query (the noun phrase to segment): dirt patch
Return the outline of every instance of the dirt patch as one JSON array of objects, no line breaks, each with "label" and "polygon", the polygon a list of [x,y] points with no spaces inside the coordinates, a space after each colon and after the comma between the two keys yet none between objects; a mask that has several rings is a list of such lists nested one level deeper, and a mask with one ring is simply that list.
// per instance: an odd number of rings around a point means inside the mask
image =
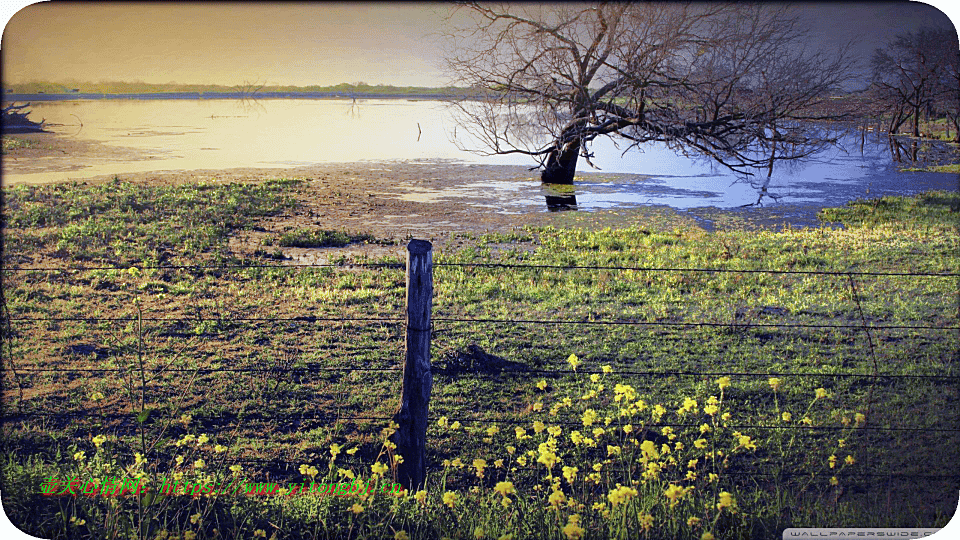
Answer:
[{"label": "dirt patch", "polygon": [[[305,181],[297,188],[298,206],[288,214],[262,219],[255,230],[239,231],[230,241],[230,250],[237,254],[250,255],[259,250],[282,255],[288,264],[324,264],[337,257],[403,255],[406,238],[431,240],[439,248],[464,241],[457,234],[510,233],[529,225],[620,227],[648,221],[651,214],[691,221],[664,206],[589,212],[549,211],[547,200],[557,194],[542,185],[536,172],[520,166],[480,165],[448,160],[413,161],[363,162],[322,164],[291,168],[245,168],[206,170],[145,172],[98,176],[80,182],[94,184],[112,180],[116,176],[127,182],[172,184],[204,182],[213,183],[254,182],[280,178],[297,178]],[[3,155],[4,172],[69,170],[69,163],[83,163],[93,160],[153,159],[149,154],[53,134],[16,135],[28,145]],[[370,234],[378,239],[392,241],[394,245],[374,244],[351,245],[344,248],[279,248],[264,245],[264,240],[294,229],[325,229]],[[605,174],[613,179],[620,175]]]},{"label": "dirt patch", "polygon": [[[467,164],[455,162],[432,160],[420,162],[367,162],[317,165],[288,169],[236,169],[120,174],[121,180],[139,183],[210,183],[255,182],[281,178],[296,178],[304,181],[295,189],[299,204],[289,213],[262,219],[255,230],[239,231],[230,241],[230,250],[238,254],[251,255],[258,249],[273,253],[279,250],[288,264],[322,264],[335,257],[403,255],[405,240],[412,238],[429,240],[439,247],[463,241],[457,234],[510,233],[529,225],[557,225],[576,219],[596,221],[600,213],[548,212],[542,186],[535,174],[523,167]],[[263,245],[265,240],[295,229],[325,229],[370,234],[380,240],[393,241],[396,245],[358,244],[340,248],[280,248]],[[113,175],[85,180],[91,184],[113,180]],[[603,223],[619,215],[612,212]]]},{"label": "dirt patch", "polygon": [[[64,172],[80,170],[86,167],[87,163],[101,163],[154,160],[160,157],[137,149],[114,146],[54,133],[28,133],[30,134],[3,135],[4,139],[19,141],[19,147],[4,152],[2,159],[3,174],[27,174],[47,172]],[[70,156],[69,161],[63,156]]]}]

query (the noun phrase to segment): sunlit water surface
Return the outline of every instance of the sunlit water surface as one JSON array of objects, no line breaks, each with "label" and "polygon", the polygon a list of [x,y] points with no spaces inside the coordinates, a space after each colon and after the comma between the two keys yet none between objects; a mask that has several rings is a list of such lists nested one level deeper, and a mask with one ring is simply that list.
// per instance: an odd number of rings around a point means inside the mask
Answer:
[{"label": "sunlit water surface", "polygon": [[[86,100],[33,103],[31,118],[45,118],[55,132],[72,137],[135,150],[151,159],[104,159],[63,156],[77,170],[4,175],[5,183],[59,181],[138,172],[246,168],[284,168],[338,162],[451,160],[473,163],[533,166],[534,162],[523,156],[483,156],[462,151],[450,141],[457,127],[441,102],[421,100],[331,100],[279,99],[244,102],[232,100]],[[959,175],[899,171],[886,137],[850,135],[841,139],[842,144],[805,161],[779,165],[768,180],[765,170],[753,181],[738,176],[708,160],[688,158],[655,143],[621,157],[622,152],[606,139],[593,145],[594,163],[605,173],[627,173],[619,175],[589,174],[580,179],[574,189],[577,210],[592,210],[643,205],[667,205],[678,209],[800,206],[810,208],[841,205],[853,199],[890,194],[910,194],[932,189],[957,190]],[[537,175],[531,171],[528,181],[474,182],[433,196],[483,192],[506,211],[519,199],[528,198]],[[948,145],[943,145],[938,155],[956,151]],[[580,167],[584,172],[596,172],[581,160]]]}]

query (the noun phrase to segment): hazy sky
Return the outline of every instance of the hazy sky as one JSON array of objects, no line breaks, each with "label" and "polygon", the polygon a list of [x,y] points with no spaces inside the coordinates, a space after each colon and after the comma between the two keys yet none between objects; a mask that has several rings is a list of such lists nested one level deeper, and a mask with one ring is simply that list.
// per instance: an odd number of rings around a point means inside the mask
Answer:
[{"label": "hazy sky", "polygon": [[[440,86],[447,82],[441,68],[438,48],[443,17],[450,9],[449,4],[391,3],[147,3],[38,3],[21,9],[29,0],[0,0],[2,20],[9,19],[2,37],[2,79],[9,84],[34,80],[93,82],[111,80],[235,85],[255,81],[276,85],[328,85],[356,81],[400,85]],[[814,24],[814,39],[829,42],[858,37],[860,50],[868,54],[888,37],[924,25],[954,26],[940,10],[945,10],[955,23],[960,13],[954,0],[934,0],[931,6],[915,2],[800,4],[806,17]]]}]

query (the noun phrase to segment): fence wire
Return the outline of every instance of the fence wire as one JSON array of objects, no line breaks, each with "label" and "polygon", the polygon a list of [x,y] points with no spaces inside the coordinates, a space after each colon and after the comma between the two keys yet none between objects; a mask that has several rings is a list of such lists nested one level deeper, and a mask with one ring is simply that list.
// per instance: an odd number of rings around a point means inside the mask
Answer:
[{"label": "fence wire", "polygon": [[[682,328],[711,327],[856,330],[868,332],[875,330],[906,330],[947,331],[960,330],[960,326],[912,325],[868,325],[860,307],[860,324],[762,323],[753,322],[740,324],[699,321],[579,320],[569,319],[434,317],[432,322],[474,324],[544,325],[594,325]],[[585,270],[660,273],[719,273],[834,276],[848,278],[859,308],[860,299],[853,279],[859,277],[877,277],[959,278],[960,273],[859,271],[849,271],[652,267],[609,265],[543,265],[531,264],[434,262],[436,267],[507,269],[521,271],[574,271]],[[4,268],[3,273],[39,272],[74,273],[94,271],[163,270],[240,270],[249,269],[294,270],[316,268],[347,269],[403,269],[406,265],[398,263],[358,263],[344,264],[326,263],[281,265],[236,263],[203,265],[124,265],[61,267],[22,267]],[[876,368],[874,373],[811,373],[785,372],[617,370],[617,375],[632,377],[724,377],[761,378],[765,377],[838,378],[855,378],[879,380],[922,380],[956,382],[960,377],[952,375],[902,374],[881,373]],[[245,422],[324,420],[339,422],[389,422],[393,416],[340,416],[336,410],[304,411],[274,415],[259,413],[247,414],[240,418],[234,415],[207,416],[194,418],[199,422],[223,421],[221,426],[208,425],[203,428],[213,432],[236,430]],[[300,367],[260,366],[203,368],[144,368],[145,373],[252,373],[399,372],[400,367],[335,367],[312,365]],[[37,418],[66,419],[113,420],[118,425],[143,426],[129,413],[97,413],[93,411],[31,411],[12,414],[8,410],[0,419],[3,425],[30,421]],[[211,317],[202,320],[219,322],[276,323],[356,322],[398,325],[406,321],[403,317],[329,317],[304,315],[287,317]],[[197,322],[198,317],[13,317],[4,309],[8,333],[12,322],[25,323],[80,321],[85,322]],[[909,473],[844,472],[829,474],[810,472],[773,473],[762,471],[728,471],[724,474],[755,476],[771,475],[946,479],[960,478],[960,474],[920,475]],[[130,373],[137,370],[123,367],[100,368],[82,367],[20,367],[15,368],[16,373],[68,372],[73,373]],[[723,426],[729,430],[787,430],[839,431],[851,429],[844,426],[738,424]],[[957,428],[935,427],[859,425],[856,430],[885,433],[959,433]],[[557,377],[604,373],[600,370],[560,370],[526,369],[508,373],[512,377],[544,376]],[[453,415],[447,419],[465,424],[492,425],[517,425],[529,423],[531,419],[484,419]],[[256,463],[276,466],[296,466],[302,463],[282,460],[235,458],[224,463]],[[696,429],[700,424],[677,423],[644,424],[644,429]],[[578,421],[550,420],[551,425],[582,425]],[[436,471],[444,466],[432,462],[427,467]],[[453,370],[459,376],[470,370]],[[451,370],[436,369],[438,375]],[[362,463],[342,459],[342,463]]]}]

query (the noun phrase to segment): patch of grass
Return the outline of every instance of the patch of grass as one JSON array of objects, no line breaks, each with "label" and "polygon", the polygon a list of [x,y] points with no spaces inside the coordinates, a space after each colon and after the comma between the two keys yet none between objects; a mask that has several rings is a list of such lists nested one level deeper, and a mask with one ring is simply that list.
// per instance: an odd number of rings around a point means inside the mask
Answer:
[{"label": "patch of grass", "polygon": [[317,229],[297,229],[281,234],[276,240],[268,239],[264,240],[263,244],[269,246],[312,248],[341,247],[354,243],[373,243],[377,241],[372,235],[364,233],[356,234],[350,234],[346,232]]},{"label": "patch of grass", "polygon": [[89,186],[84,184],[21,185],[6,190],[4,226],[18,233],[8,235],[4,256],[8,261],[44,255],[67,261],[104,261],[122,265],[175,260],[195,262],[212,258],[223,261],[226,241],[231,232],[251,225],[258,218],[276,214],[294,203],[287,191],[298,180],[273,180],[256,184],[213,184],[149,185],[129,183],[116,177],[112,182]]},{"label": "patch of grass", "polygon": [[[74,185],[17,191],[3,232],[17,260],[46,256],[68,261],[87,251],[107,263],[118,239],[139,244],[133,252],[120,245],[119,263],[135,263],[135,253],[170,252],[184,267],[5,273],[4,292],[12,320],[4,346],[4,403],[9,415],[5,451],[5,511],[34,535],[54,537],[283,537],[288,538],[457,537],[571,538],[666,537],[769,538],[790,526],[942,526],[956,507],[958,456],[957,332],[956,277],[844,275],[848,272],[951,273],[960,266],[954,193],[859,202],[821,214],[844,229],[703,231],[687,223],[645,215],[632,227],[611,230],[600,223],[530,229],[510,235],[463,235],[463,248],[434,253],[433,389],[428,430],[428,481],[423,495],[352,497],[46,497],[39,494],[44,478],[139,476],[155,483],[176,474],[185,482],[348,482],[389,483],[396,460],[388,439],[400,389],[405,281],[403,268],[197,267],[189,264],[227,258],[225,236],[293,203],[284,183],[150,188],[120,183],[109,186]],[[178,221],[204,231],[202,247],[174,254],[170,242],[187,243]],[[214,208],[230,196],[250,214],[228,216]],[[294,238],[352,238],[348,233],[295,231]]]},{"label": "patch of grass", "polygon": [[2,153],[6,154],[7,153],[21,149],[28,148],[34,148],[39,146],[39,144],[33,141],[29,140],[5,136],[2,139]]},{"label": "patch of grass", "polygon": [[904,171],[919,172],[927,172],[950,173],[960,173],[960,164],[946,164],[944,165],[939,165],[920,168],[909,168],[903,169]]},{"label": "patch of grass", "polygon": [[874,199],[853,201],[841,208],[825,208],[819,214],[820,220],[828,222],[838,222],[848,225],[874,228],[879,226],[909,228],[923,227],[929,231],[935,228],[947,231],[954,229],[960,224],[960,194],[953,192],[933,191],[913,197],[898,197],[888,196]]}]

